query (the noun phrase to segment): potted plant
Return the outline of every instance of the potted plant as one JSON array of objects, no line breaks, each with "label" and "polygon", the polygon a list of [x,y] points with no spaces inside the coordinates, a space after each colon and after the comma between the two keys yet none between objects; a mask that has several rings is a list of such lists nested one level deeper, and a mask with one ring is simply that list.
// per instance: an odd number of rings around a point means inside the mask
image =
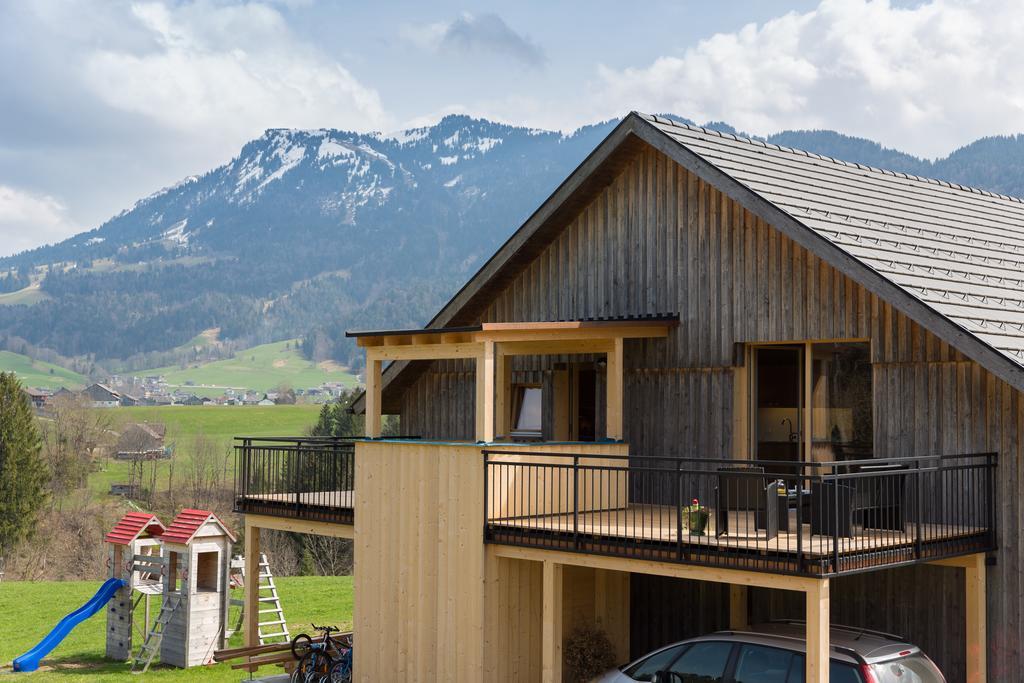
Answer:
[{"label": "potted plant", "polygon": [[683,506],[681,512],[683,519],[683,526],[688,530],[691,535],[704,535],[709,519],[709,513],[707,508],[699,503],[698,499],[694,497],[690,505]]},{"label": "potted plant", "polygon": [[576,629],[564,642],[563,655],[568,674],[567,680],[573,683],[585,683],[603,674],[616,665],[615,649],[606,633],[598,628],[582,627]]}]

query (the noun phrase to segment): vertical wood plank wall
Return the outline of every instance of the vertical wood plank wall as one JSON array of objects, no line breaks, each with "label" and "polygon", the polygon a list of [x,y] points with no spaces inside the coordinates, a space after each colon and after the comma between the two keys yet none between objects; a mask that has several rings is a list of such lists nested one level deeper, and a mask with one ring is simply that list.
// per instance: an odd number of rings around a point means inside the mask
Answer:
[{"label": "vertical wood plank wall", "polygon": [[[356,443],[355,630],[360,636],[354,666],[359,681],[413,680],[480,681],[482,672],[489,673],[483,680],[508,681],[538,680],[540,675],[541,575],[540,564],[486,557],[482,536],[484,520],[483,456],[479,445],[381,441]],[[579,452],[580,446],[518,445],[506,449],[552,452]],[[587,450],[596,454],[624,453],[626,444],[588,444]],[[602,607],[606,614],[622,603],[621,580],[610,582],[616,599]]]},{"label": "vertical wood plank wall", "polygon": [[[998,497],[999,551],[996,566],[989,568],[990,673],[1024,671],[1019,644],[1024,638],[1020,529],[1022,520],[1020,492],[1024,409],[1019,393],[725,196],[652,149],[641,152],[561,233],[498,294],[481,318],[487,321],[547,320],[678,311],[681,323],[666,340],[626,341],[625,436],[635,454],[726,458],[744,452],[744,435],[733,434],[738,376],[735,344],[812,339],[859,338],[871,341],[875,396],[874,443],[876,456],[992,451],[999,452]],[[915,587],[924,575],[936,582],[933,596],[954,596],[959,579],[956,570],[919,569],[891,571],[895,601],[886,620],[954,671],[963,670],[962,637],[954,626],[963,614],[956,597],[944,602],[942,620]],[[473,385],[471,368],[438,361],[409,388],[402,399],[403,430],[430,437],[467,438],[473,433]],[[833,612],[845,615],[864,602],[871,575],[864,579],[839,581],[832,591]],[[529,359],[516,368],[520,377],[549,382],[552,359]],[[722,596],[703,590],[694,606],[716,610]],[[633,599],[634,624],[645,602]]]}]

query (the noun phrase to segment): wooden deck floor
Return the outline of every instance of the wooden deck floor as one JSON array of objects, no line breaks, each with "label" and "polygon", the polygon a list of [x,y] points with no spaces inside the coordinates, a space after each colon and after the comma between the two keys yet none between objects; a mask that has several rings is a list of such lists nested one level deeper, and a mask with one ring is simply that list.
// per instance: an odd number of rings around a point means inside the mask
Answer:
[{"label": "wooden deck floor", "polygon": [[[800,535],[780,531],[774,539],[766,539],[766,531],[755,529],[753,513],[732,512],[729,518],[730,532],[716,537],[716,519],[712,512],[705,535],[698,535],[683,529],[682,542],[687,545],[725,550],[760,551],[795,555],[800,550],[808,557],[825,557],[834,555],[834,539],[830,536],[812,535],[809,524],[802,524]],[[679,535],[675,508],[666,506],[632,505],[627,508],[580,514],[577,532],[583,535],[608,539],[627,539],[645,542],[675,544]],[[855,536],[839,538],[839,554],[895,549],[914,545],[916,541],[916,525],[908,524],[904,531],[869,528],[855,531]],[[516,519],[494,520],[488,523],[494,528],[520,532],[559,533],[574,534],[572,514],[558,514]],[[923,524],[921,529],[923,542],[950,540],[975,535],[985,531],[980,527]],[[791,511],[790,528],[795,528],[795,512]]]},{"label": "wooden deck floor", "polygon": [[354,508],[354,491],[316,491],[301,493],[248,494],[241,499],[269,503],[293,504],[297,503],[306,506],[315,506],[329,508]]}]

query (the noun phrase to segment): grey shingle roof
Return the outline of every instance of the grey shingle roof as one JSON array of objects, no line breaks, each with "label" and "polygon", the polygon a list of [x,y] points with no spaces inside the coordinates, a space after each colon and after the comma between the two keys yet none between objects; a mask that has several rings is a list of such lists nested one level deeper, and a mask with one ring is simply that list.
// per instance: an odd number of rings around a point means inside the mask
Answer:
[{"label": "grey shingle roof", "polygon": [[774,205],[799,222],[1019,365],[1024,367],[1024,201],[950,183],[873,168],[651,116],[640,115],[659,130]]}]

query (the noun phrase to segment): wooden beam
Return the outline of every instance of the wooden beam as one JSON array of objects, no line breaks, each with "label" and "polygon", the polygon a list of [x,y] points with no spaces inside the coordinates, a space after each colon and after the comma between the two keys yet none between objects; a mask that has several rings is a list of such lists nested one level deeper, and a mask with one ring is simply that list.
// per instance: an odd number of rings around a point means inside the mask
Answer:
[{"label": "wooden beam", "polygon": [[574,340],[555,339],[551,340],[510,341],[500,342],[504,353],[511,356],[522,355],[574,355],[594,353],[606,353],[613,348],[613,341],[604,339],[590,340]]},{"label": "wooden beam", "polygon": [[563,604],[562,596],[563,586],[563,565],[546,560],[543,564],[542,599],[542,683],[560,683],[562,679],[562,634]]},{"label": "wooden beam", "polygon": [[544,562],[548,561],[560,564],[656,575],[677,578],[805,592],[815,589],[822,579],[781,574],[680,564],[637,559],[577,553],[516,546],[492,545],[496,556],[524,560]]},{"label": "wooden beam", "polygon": [[511,417],[510,413],[511,405],[511,357],[505,354],[502,345],[498,344],[496,349],[495,384],[495,435],[500,436],[506,436],[511,432],[510,425]]},{"label": "wooden beam", "polygon": [[525,341],[589,340],[607,340],[629,338],[663,338],[668,336],[668,326],[636,326],[635,327],[581,328],[541,329],[483,331],[473,333],[473,338],[479,341],[488,340],[502,342]]},{"label": "wooden beam", "polygon": [[373,347],[367,351],[368,360],[371,356],[380,361],[461,359],[475,358],[482,354],[482,342],[477,342],[467,343],[406,344],[408,345]]},{"label": "wooden beam", "polygon": [[293,519],[264,515],[259,515],[247,513],[245,519],[247,530],[250,526],[261,529],[270,529],[295,533],[316,535],[354,540],[354,526],[350,524],[345,524],[317,521]]},{"label": "wooden beam", "polygon": [[382,389],[381,375],[382,363],[378,356],[376,351],[368,351],[365,374],[366,400],[365,425],[364,429],[367,436],[375,439],[381,435],[381,411]]},{"label": "wooden beam", "polygon": [[483,342],[483,354],[478,357],[476,365],[477,379],[477,441],[489,442],[495,441],[495,405],[496,401],[495,380],[495,343],[491,341]]},{"label": "wooden beam", "polygon": [[966,619],[966,663],[967,683],[982,683],[987,680],[987,658],[986,567],[984,554],[975,554],[966,559],[964,568]]},{"label": "wooden beam", "polygon": [[251,524],[246,515],[245,532],[245,559],[244,563],[245,575],[243,627],[244,646],[249,647],[258,645],[259,611],[260,607],[258,586],[259,580],[260,528]]},{"label": "wooden beam", "polygon": [[748,586],[731,584],[729,593],[730,599],[730,614],[729,627],[733,630],[746,630],[749,628],[748,607]]},{"label": "wooden beam", "polygon": [[815,581],[805,592],[806,612],[806,642],[805,679],[806,683],[829,683],[830,645],[830,587],[828,578]]},{"label": "wooden beam", "polygon": [[613,347],[607,354],[606,409],[606,437],[610,439],[623,440],[623,434],[624,362],[624,343],[622,338],[614,339]]}]

